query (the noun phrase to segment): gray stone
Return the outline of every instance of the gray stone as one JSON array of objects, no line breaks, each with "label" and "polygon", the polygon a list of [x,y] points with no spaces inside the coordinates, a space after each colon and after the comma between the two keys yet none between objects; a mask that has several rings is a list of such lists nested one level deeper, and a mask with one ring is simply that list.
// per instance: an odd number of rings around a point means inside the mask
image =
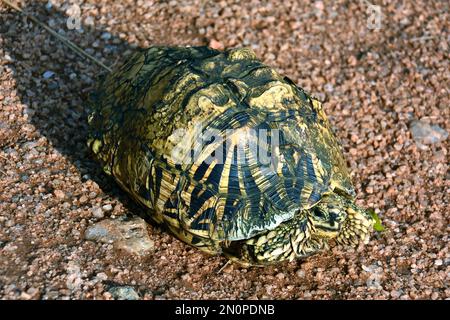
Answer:
[{"label": "gray stone", "polygon": [[154,241],[150,239],[146,227],[146,222],[141,218],[137,217],[130,220],[125,221],[114,219],[106,219],[92,225],[85,232],[85,239],[98,242],[107,243],[112,243],[115,249],[120,251],[124,251],[130,254],[143,256],[149,254],[154,248]]},{"label": "gray stone", "polygon": [[362,265],[363,272],[364,271],[370,274],[366,281],[366,284],[369,289],[379,290],[383,290],[381,283],[384,271],[383,268],[380,267],[375,264],[373,264],[368,266]]},{"label": "gray stone", "polygon": [[49,0],[45,6],[45,7],[47,10],[51,10],[53,6],[53,4],[51,0]]},{"label": "gray stone", "polygon": [[99,218],[100,219],[104,217],[104,214],[102,208],[98,207],[94,207],[96,208],[93,208],[92,213],[95,218]]},{"label": "gray stone", "polygon": [[139,294],[135,291],[133,287],[127,286],[123,286],[119,287],[112,287],[107,291],[115,298],[113,299],[122,300],[139,300],[140,298]]},{"label": "gray stone", "polygon": [[103,34],[102,32],[101,39],[106,40],[112,39],[110,38],[112,37],[111,34],[108,32],[104,32]]},{"label": "gray stone", "polygon": [[414,140],[421,150],[427,147],[425,145],[435,144],[448,138],[448,133],[443,129],[436,125],[431,125],[425,122],[421,121],[413,121],[411,124],[410,129]]},{"label": "gray stone", "polygon": [[51,71],[45,71],[43,75],[44,79],[48,79],[52,77],[55,73]]},{"label": "gray stone", "polygon": [[5,60],[9,62],[13,62],[14,60],[10,55],[6,54],[5,53],[4,58]]},{"label": "gray stone", "polygon": [[89,227],[85,232],[85,239],[104,243],[113,243],[116,239],[114,235],[107,229],[107,227],[99,223]]},{"label": "gray stone", "polygon": [[326,91],[330,93],[332,93],[334,90],[334,88],[332,84],[331,83],[327,83],[327,85],[326,83],[324,87],[325,91]]},{"label": "gray stone", "polygon": [[36,148],[38,146],[38,142],[36,141],[28,141],[30,142],[23,143],[22,146],[23,149],[30,150]]}]

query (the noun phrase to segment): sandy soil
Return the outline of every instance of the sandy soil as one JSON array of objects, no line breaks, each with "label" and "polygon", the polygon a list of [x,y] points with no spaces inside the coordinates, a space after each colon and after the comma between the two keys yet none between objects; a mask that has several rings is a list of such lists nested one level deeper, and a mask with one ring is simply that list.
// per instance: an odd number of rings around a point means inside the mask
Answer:
[{"label": "sandy soil", "polygon": [[[449,1],[372,1],[381,7],[380,26],[364,1],[262,1],[154,1],[80,1],[82,32],[68,29],[66,13],[70,6],[69,0],[50,2],[22,2],[22,7],[109,65],[137,47],[157,44],[176,45],[210,45],[217,48],[251,46],[261,59],[325,102],[324,107],[342,143],[357,191],[359,204],[376,209],[387,230],[373,236],[370,244],[354,249],[337,248],[308,259],[265,268],[244,268],[233,264],[216,274],[226,260],[220,257],[208,256],[182,243],[156,226],[148,225],[148,253],[143,255],[130,254],[113,244],[85,240],[85,230],[96,222],[112,218],[125,219],[142,212],[92,160],[86,147],[86,96],[103,69],[75,55],[41,29],[0,4],[0,298],[7,299],[109,299],[115,298],[172,299],[176,298],[285,299],[444,299],[450,297],[449,213],[448,133],[450,129],[449,86]],[[412,123],[426,129],[424,135],[413,134]]]}]

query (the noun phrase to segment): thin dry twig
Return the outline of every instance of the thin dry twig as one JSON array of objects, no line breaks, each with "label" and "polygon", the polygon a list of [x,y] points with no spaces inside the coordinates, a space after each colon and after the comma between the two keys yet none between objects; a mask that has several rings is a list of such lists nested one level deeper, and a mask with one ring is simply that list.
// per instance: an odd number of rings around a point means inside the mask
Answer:
[{"label": "thin dry twig", "polygon": [[104,64],[100,61],[91,55],[87,53],[82,49],[66,38],[62,36],[52,29],[47,25],[43,23],[34,17],[26,13],[20,8],[14,4],[7,0],[2,0],[3,3],[24,15],[28,19],[29,19],[38,25],[43,28],[67,46],[76,53],[82,57],[87,58],[100,66],[109,72],[113,70]]},{"label": "thin dry twig", "polygon": [[217,274],[220,274],[230,263],[231,265],[231,261],[229,259],[217,272]]}]

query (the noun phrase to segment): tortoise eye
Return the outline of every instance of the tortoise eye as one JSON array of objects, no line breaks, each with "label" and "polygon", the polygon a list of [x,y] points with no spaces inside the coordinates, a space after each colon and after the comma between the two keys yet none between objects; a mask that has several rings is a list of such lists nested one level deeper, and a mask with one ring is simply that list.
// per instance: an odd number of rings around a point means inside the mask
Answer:
[{"label": "tortoise eye", "polygon": [[328,219],[327,218],[326,214],[322,211],[317,209],[315,210],[314,211],[314,215],[318,218],[324,220]]}]

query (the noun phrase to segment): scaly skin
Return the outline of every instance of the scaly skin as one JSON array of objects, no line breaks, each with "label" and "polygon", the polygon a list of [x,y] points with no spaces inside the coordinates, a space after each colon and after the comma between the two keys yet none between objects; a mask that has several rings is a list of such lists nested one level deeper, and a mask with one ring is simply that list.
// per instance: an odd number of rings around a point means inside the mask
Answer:
[{"label": "scaly skin", "polygon": [[328,241],[333,240],[340,244],[355,246],[362,242],[366,243],[375,222],[371,215],[364,209],[355,205],[353,201],[335,194],[326,195],[314,208],[301,211],[295,218],[284,223],[272,230],[245,241],[241,244],[223,248],[223,252],[233,260],[245,265],[252,265],[261,266],[273,263],[278,261],[300,259],[305,258],[325,248],[329,248]]}]

